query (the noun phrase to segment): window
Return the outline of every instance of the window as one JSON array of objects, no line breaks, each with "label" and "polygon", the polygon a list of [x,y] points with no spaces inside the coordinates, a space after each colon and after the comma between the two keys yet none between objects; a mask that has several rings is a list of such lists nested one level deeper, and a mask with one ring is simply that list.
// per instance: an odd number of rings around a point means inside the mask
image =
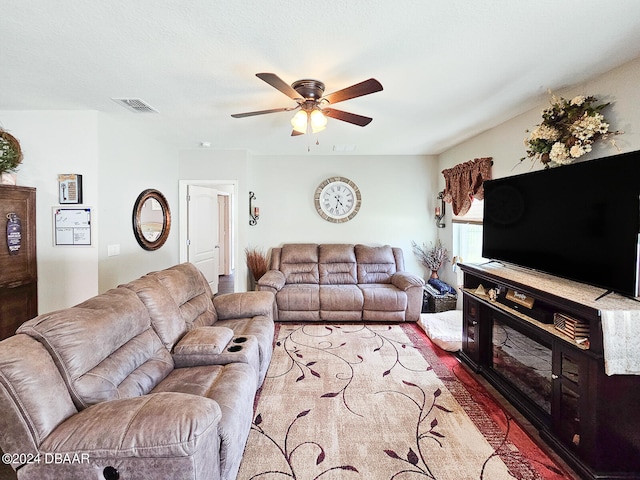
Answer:
[{"label": "window", "polygon": [[487,260],[482,257],[482,224],[472,223],[467,223],[453,222],[453,256],[458,257],[458,261],[465,263],[479,263]]},{"label": "window", "polygon": [[[464,263],[481,263],[487,261],[482,255],[483,205],[483,200],[474,199],[468,212],[464,215],[458,216],[454,215],[452,221],[453,236],[452,247],[452,254],[454,258],[457,257],[456,261]],[[462,275],[460,270],[456,269],[458,276],[458,284],[462,284]]]}]

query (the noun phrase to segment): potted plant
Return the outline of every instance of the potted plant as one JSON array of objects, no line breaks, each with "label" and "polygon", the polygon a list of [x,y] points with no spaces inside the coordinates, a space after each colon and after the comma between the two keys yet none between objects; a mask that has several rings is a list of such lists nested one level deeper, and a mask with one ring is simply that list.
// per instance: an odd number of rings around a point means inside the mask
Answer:
[{"label": "potted plant", "polygon": [[412,246],[414,253],[418,258],[421,264],[431,271],[431,278],[438,278],[438,271],[449,259],[449,254],[446,248],[444,248],[439,238],[434,245],[433,242],[429,248],[424,243],[421,247],[412,240]]},{"label": "potted plant", "polygon": [[11,184],[15,185],[15,171],[21,162],[23,157],[19,143],[17,139],[6,131],[0,128],[0,174],[1,176],[0,183],[5,184]]},{"label": "potted plant", "polygon": [[255,247],[245,247],[246,263],[252,277],[251,280],[251,291],[255,289],[257,282],[268,270],[268,256],[262,249]]}]

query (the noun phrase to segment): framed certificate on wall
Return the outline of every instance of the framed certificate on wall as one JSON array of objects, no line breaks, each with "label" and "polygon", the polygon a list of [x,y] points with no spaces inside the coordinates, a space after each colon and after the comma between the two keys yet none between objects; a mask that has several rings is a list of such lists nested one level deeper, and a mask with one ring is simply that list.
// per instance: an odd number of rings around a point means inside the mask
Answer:
[{"label": "framed certificate on wall", "polygon": [[82,188],[82,175],[74,174],[58,174],[59,190],[59,204],[81,204],[83,200],[82,197],[83,193]]}]

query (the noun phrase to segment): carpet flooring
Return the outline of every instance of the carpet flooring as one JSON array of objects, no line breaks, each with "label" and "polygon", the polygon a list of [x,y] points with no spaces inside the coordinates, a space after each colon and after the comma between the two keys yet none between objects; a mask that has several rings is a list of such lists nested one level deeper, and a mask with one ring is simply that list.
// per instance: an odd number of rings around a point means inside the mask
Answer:
[{"label": "carpet flooring", "polygon": [[[539,445],[454,356],[434,346],[417,325],[304,325],[278,324],[274,354],[267,378],[256,400],[253,424],[237,480],[312,480],[362,479],[373,480],[402,480],[425,479],[442,480],[487,479],[557,480],[577,478],[547,455]],[[0,465],[0,480],[16,479],[15,473],[7,465]]]},{"label": "carpet flooring", "polygon": [[476,479],[496,480],[509,479],[554,480],[573,477],[542,450],[472,377],[461,368],[455,357],[435,347],[416,324],[374,325],[278,324],[277,340],[267,377],[257,398],[253,423],[237,480],[324,479],[408,480],[413,479],[453,480]]}]

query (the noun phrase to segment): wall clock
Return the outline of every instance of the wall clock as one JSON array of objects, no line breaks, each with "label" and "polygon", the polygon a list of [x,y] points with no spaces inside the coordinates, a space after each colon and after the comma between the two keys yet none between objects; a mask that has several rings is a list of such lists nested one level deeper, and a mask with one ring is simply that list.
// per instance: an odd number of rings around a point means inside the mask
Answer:
[{"label": "wall clock", "polygon": [[361,194],[359,189],[354,182],[344,177],[337,176],[326,179],[318,186],[315,192],[314,198],[316,209],[319,215],[326,220],[331,222],[338,223],[349,221],[358,213],[361,202]]}]

